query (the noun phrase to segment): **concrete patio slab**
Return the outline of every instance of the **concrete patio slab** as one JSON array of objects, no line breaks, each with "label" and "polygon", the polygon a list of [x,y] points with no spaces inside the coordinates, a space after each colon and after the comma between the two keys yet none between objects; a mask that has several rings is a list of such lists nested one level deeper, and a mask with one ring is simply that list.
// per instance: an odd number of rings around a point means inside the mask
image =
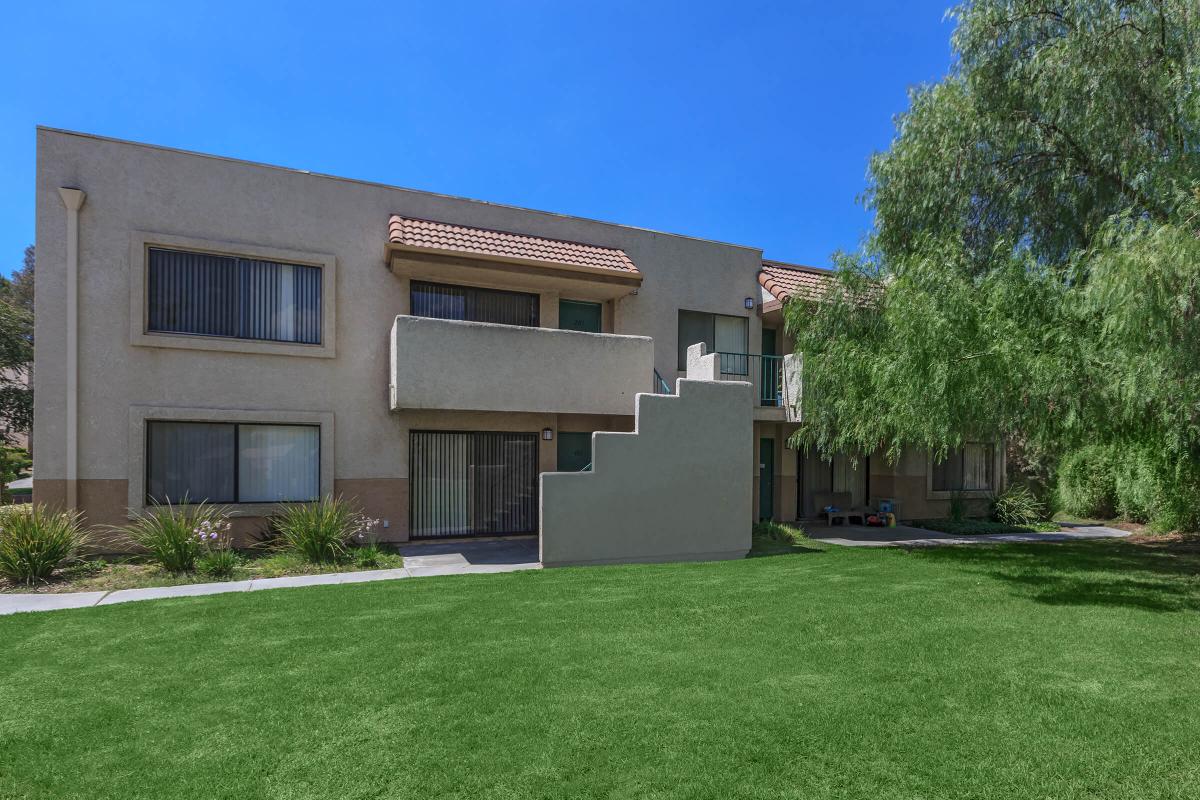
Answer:
[{"label": "concrete patio slab", "polygon": [[0,594],[0,615],[29,611],[44,611],[94,606],[107,593],[102,591],[96,592],[85,592],[54,594]]}]

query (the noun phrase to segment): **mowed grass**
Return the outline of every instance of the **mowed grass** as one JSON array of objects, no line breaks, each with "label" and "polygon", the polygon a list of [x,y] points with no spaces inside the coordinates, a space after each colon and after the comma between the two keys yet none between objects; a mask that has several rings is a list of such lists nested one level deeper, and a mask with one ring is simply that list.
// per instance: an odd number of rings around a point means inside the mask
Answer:
[{"label": "mowed grass", "polygon": [[791,548],[793,553],[722,563],[589,568],[247,593],[0,618],[0,797],[137,798],[575,798],[1195,798],[1200,796],[1200,584],[1198,556],[1118,542],[898,550]]}]

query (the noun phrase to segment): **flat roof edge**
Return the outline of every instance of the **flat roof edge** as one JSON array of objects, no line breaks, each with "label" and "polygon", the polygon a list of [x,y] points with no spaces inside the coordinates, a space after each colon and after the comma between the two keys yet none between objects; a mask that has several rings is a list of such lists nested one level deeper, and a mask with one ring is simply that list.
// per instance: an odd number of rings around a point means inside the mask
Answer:
[{"label": "flat roof edge", "polygon": [[569,220],[575,220],[624,229],[746,250],[758,253],[761,259],[762,249],[754,246],[733,243],[580,216],[555,212],[407,187],[375,181],[353,178],[204,152],[43,125],[35,125],[35,130],[88,139],[216,160],[361,185],[443,198],[451,200],[501,208]]}]

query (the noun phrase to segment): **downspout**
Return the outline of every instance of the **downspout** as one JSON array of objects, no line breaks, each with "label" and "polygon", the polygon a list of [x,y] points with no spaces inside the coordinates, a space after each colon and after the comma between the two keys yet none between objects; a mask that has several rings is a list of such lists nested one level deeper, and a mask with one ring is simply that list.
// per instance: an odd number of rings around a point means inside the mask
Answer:
[{"label": "downspout", "polygon": [[78,474],[78,253],[78,222],[79,210],[85,201],[86,192],[73,188],[60,188],[59,193],[67,211],[66,264],[67,268],[66,285],[67,302],[66,317],[67,331],[66,354],[67,369],[66,382],[66,508],[71,512],[78,508],[77,486]]}]

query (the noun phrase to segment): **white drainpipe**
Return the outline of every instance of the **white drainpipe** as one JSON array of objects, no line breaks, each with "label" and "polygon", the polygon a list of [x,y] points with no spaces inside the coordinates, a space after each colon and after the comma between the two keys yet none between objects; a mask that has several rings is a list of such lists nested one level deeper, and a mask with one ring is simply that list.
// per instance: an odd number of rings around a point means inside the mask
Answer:
[{"label": "white drainpipe", "polygon": [[79,211],[86,198],[86,192],[73,188],[60,188],[59,192],[67,211],[67,285],[67,305],[66,314],[67,332],[66,355],[67,364],[66,387],[66,505],[68,510],[76,510],[78,506],[77,488],[78,472],[78,252],[78,221]]}]

